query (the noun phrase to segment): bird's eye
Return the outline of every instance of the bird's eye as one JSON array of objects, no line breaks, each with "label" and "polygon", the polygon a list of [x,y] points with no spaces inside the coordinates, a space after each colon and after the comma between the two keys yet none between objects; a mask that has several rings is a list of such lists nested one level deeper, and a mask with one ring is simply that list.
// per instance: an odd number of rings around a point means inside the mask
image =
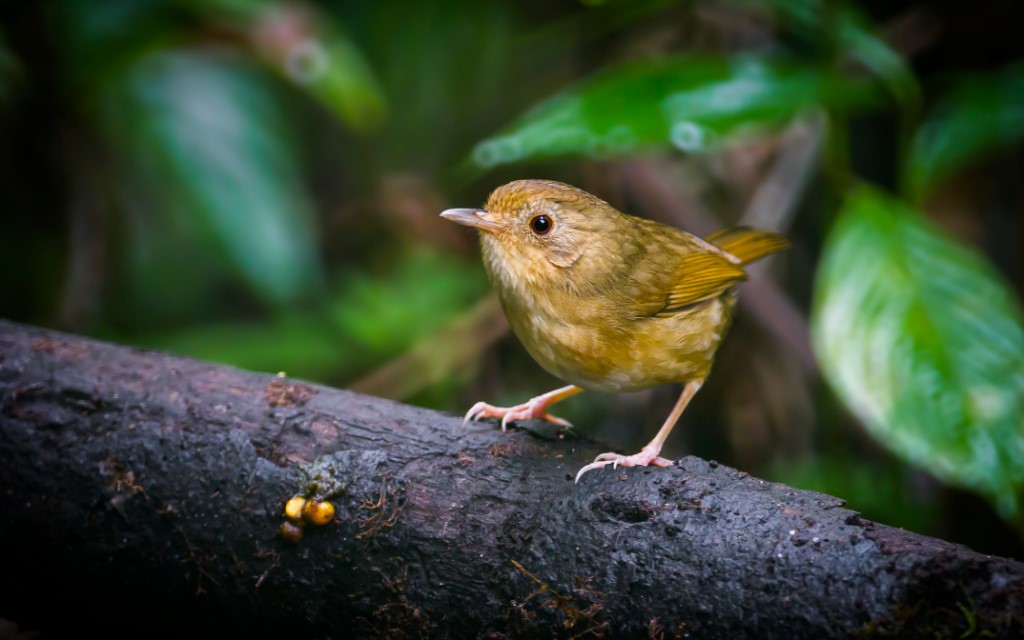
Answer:
[{"label": "bird's eye", "polygon": [[546,235],[553,227],[553,222],[547,215],[539,215],[532,218],[529,224],[532,231],[538,235]]}]

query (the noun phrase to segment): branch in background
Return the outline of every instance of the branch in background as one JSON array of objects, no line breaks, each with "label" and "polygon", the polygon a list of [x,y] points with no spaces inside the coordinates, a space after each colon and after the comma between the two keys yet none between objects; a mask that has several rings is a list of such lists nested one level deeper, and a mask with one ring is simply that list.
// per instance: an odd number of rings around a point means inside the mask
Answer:
[{"label": "branch in background", "polygon": [[779,148],[772,168],[759,185],[741,218],[741,224],[770,229],[786,234],[811,179],[815,175],[821,153],[825,127],[825,115],[818,110],[792,122],[782,134],[778,142]]},{"label": "branch in background", "polygon": [[107,158],[96,150],[102,146],[86,134],[69,130],[64,133],[67,147],[65,154],[69,187],[68,218],[69,222],[67,262],[56,321],[63,329],[80,331],[96,322],[103,290],[108,279],[110,199],[105,191],[107,171]]},{"label": "branch in background", "polygon": [[915,6],[895,16],[880,26],[879,31],[882,38],[892,49],[908,59],[913,58],[927,50],[943,36],[944,26],[939,18],[926,6]]},{"label": "branch in background", "polygon": [[629,192],[642,206],[646,214],[654,219],[685,229],[691,233],[703,237],[721,229],[723,225],[717,217],[704,203],[700,194],[684,188],[688,181],[683,180],[681,175],[677,175],[678,167],[670,163],[651,160],[629,160],[617,164],[618,173],[626,184]]},{"label": "branch in background", "polygon": [[[504,435],[493,423],[460,430],[459,418],[333,389],[0,322],[0,561],[0,616],[59,638],[102,628],[105,637],[137,636],[140,629],[160,629],[163,635],[322,637],[343,632],[354,637],[668,637],[798,639],[867,635],[940,638],[1019,637],[1024,631],[1024,564],[863,520],[832,497],[766,482],[690,456],[670,469],[626,469],[593,474],[574,486],[571,473],[604,447],[555,437],[548,425],[531,422]],[[307,527],[298,544],[278,537],[285,501],[294,493],[327,491],[333,490],[336,518],[324,527]]]}]

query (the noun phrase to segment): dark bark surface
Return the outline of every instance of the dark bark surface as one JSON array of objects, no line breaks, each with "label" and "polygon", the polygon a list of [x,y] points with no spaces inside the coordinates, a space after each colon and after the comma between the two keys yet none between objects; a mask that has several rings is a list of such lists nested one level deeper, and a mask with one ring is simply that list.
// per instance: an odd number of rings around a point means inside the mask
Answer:
[{"label": "dark bark surface", "polygon": [[[945,637],[1018,637],[1024,634],[1024,564],[863,520],[835,498],[775,484],[690,456],[671,469],[592,472],[575,486],[571,475],[601,449],[536,423],[503,435],[492,422],[460,428],[460,418],[321,386],[0,322],[0,616],[58,637],[92,630],[111,636],[163,633],[241,636],[328,637],[696,637],[700,638]],[[300,493],[330,497],[338,510],[333,523],[306,529],[299,543],[286,542],[279,534],[285,500]]]}]

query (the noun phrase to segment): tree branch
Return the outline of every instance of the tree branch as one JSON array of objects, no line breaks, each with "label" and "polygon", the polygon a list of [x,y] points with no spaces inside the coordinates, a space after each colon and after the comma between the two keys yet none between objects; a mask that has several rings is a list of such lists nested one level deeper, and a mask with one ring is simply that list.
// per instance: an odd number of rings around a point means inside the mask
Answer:
[{"label": "tree branch", "polygon": [[[473,637],[579,637],[824,638],[855,634],[910,637],[1019,636],[1024,630],[1024,564],[863,520],[834,498],[763,481],[690,456],[671,469],[593,472],[574,486],[572,473],[600,448],[534,422],[503,435],[492,423],[463,428],[455,417],[343,391],[0,322],[0,616],[57,635],[101,628],[108,637],[163,633],[244,636]],[[338,510],[333,524],[307,528],[297,544],[278,534],[284,502],[296,493],[330,498]]]}]

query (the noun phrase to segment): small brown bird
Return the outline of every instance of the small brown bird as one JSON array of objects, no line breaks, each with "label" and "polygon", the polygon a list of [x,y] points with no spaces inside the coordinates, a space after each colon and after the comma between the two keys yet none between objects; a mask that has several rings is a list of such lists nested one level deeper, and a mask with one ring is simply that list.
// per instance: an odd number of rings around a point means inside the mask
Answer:
[{"label": "small brown bird", "polygon": [[715,353],[730,322],[735,299],[735,286],[747,277],[742,265],[789,246],[779,234],[742,227],[725,229],[702,239],[673,227],[627,215],[585,191],[554,181],[520,180],[497,188],[489,197],[484,209],[448,209],[441,217],[479,230],[486,269],[514,331],[532,357],[547,371],[571,384],[506,409],[479,402],[466,413],[466,421],[487,417],[501,418],[503,431],[510,421],[538,418],[566,426],[568,422],[546,412],[550,406],[587,388],[609,392],[631,391],[668,383],[684,382],[682,394],[655,438],[636,455],[605,453],[579,471],[576,481],[587,471],[605,466],[671,466],[659,453],[672,428],[709,373]]}]

